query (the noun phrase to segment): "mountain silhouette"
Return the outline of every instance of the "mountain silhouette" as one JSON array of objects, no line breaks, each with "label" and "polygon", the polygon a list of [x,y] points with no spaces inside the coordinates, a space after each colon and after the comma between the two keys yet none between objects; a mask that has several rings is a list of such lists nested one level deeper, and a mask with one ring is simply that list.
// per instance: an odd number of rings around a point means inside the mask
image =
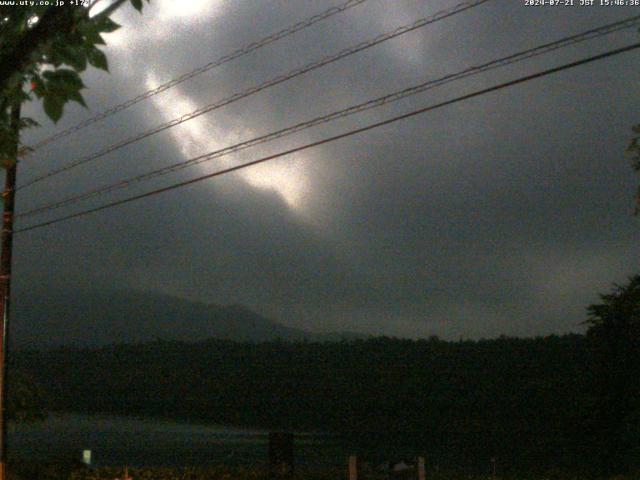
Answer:
[{"label": "mountain silhouette", "polygon": [[72,291],[23,292],[14,296],[12,307],[10,335],[12,345],[22,348],[41,348],[73,345],[91,347],[113,344],[136,343],[158,340],[198,341],[213,338],[250,342],[281,340],[286,341],[338,341],[342,339],[363,338],[367,336],[348,332],[318,333],[285,326],[240,305],[226,305],[207,304],[156,293],[121,290],[117,291]]}]

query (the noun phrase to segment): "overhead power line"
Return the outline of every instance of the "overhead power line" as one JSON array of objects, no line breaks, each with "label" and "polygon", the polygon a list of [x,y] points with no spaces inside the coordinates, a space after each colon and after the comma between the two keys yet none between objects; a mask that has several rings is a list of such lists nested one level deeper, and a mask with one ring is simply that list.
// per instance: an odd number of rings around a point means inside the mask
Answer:
[{"label": "overhead power line", "polygon": [[545,44],[528,49],[520,52],[432,80],[325,115],[303,122],[202,155],[170,165],[105,186],[94,189],[31,209],[15,217],[23,218],[77,203],[84,200],[126,188],[132,185],[209,161],[261,144],[290,135],[315,126],[369,110],[461,79],[532,58],[572,45],[636,26],[640,24],[640,15],[638,15]]},{"label": "overhead power line", "polygon": [[474,0],[461,3],[449,9],[441,11],[431,16],[419,19],[411,24],[401,27],[389,32],[379,35],[374,38],[320,59],[304,66],[293,70],[286,74],[280,75],[258,85],[237,93],[157,126],[145,132],[135,135],[103,149],[86,157],[77,160],[38,176],[18,187],[18,190],[28,187],[39,182],[93,161],[119,149],[210,112],[267,89],[357,53],[394,38],[478,6],[492,0]]},{"label": "overhead power line", "polygon": [[67,129],[52,135],[29,147],[35,151],[43,146],[72,134],[104,119],[114,114],[124,110],[146,99],[150,98],[194,77],[250,53],[279,40],[292,35],[315,24],[363,3],[368,0],[350,0],[338,6],[330,8],[323,12],[310,17],[287,28],[244,46],[228,54],[179,76],[157,87],[144,92],[133,98],[108,109]]},{"label": "overhead power line", "polygon": [[247,168],[335,141],[365,132],[386,125],[432,111],[457,103],[549,75],[614,56],[640,48],[640,42],[628,46],[608,51],[604,53],[548,69],[513,80],[502,83],[451,99],[381,121],[320,140],[274,154],[263,157],[259,159],[180,182],[99,206],[16,230],[15,233],[21,233],[41,228],[65,221],[153,196]]}]

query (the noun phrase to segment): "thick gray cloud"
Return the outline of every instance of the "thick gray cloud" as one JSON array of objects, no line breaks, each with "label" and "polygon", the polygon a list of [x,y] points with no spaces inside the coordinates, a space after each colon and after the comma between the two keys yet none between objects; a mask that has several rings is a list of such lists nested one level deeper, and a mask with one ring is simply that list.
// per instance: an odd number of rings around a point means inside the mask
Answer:
[{"label": "thick gray cloud", "polygon": [[[637,271],[637,220],[631,216],[635,180],[624,152],[638,109],[637,53],[631,53],[478,98],[262,166],[23,235],[16,242],[15,268],[17,289],[57,285],[154,290],[216,303],[241,303],[287,324],[315,330],[345,329],[405,336],[485,337],[501,334],[530,335],[579,331],[585,306],[615,282]],[[637,13],[635,8],[526,7],[523,1],[496,1],[406,35],[185,124],[20,193],[20,210],[192,156],[408,86]],[[72,107],[57,127],[49,125],[31,134],[37,140],[92,114],[338,2],[192,0],[177,18],[178,0],[154,0],[141,17],[129,10],[118,15],[124,29],[108,37],[111,74],[87,72],[89,112]],[[455,4],[451,1],[370,0],[348,12],[199,77],[49,147],[20,166],[25,179],[176,116],[368,38]],[[232,161],[248,160],[544,68],[635,41],[638,34],[632,29],[442,88],[237,155]],[[215,165],[198,167],[121,192],[112,199],[216,169]],[[32,115],[43,118],[36,105]]]}]

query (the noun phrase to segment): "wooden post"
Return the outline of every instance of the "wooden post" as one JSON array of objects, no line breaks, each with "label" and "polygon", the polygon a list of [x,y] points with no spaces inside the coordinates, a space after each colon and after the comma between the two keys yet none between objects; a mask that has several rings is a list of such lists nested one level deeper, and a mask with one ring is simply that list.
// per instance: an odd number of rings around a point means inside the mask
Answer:
[{"label": "wooden post", "polygon": [[418,480],[426,480],[425,465],[425,461],[424,457],[420,456],[418,459],[417,464],[417,468]]},{"label": "wooden post", "polygon": [[357,458],[355,455],[351,455],[348,460],[349,480],[357,480]]},{"label": "wooden post", "polygon": [[[16,184],[18,144],[16,140],[13,151],[14,161],[12,165],[7,166],[5,173],[5,189],[2,195],[4,204],[2,221],[0,267],[0,319],[1,323],[0,328],[0,480],[4,480],[8,477],[6,472],[7,458],[7,412],[6,408],[7,396],[7,382],[9,347],[9,322],[12,252],[15,193]],[[19,134],[20,112],[20,103],[12,106],[10,127],[16,138]]]}]

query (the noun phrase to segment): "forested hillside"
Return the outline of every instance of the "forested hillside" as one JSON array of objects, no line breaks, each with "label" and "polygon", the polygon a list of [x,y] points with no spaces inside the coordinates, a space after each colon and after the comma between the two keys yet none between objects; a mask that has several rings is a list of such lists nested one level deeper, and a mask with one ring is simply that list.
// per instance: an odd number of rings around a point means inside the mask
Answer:
[{"label": "forested hillside", "polygon": [[485,341],[446,342],[436,339],[415,341],[384,338],[337,343],[292,343],[276,342],[256,344],[214,340],[198,343],[162,342],[95,349],[67,348],[45,353],[20,352],[16,362],[38,379],[52,410],[150,415],[225,424],[333,432],[372,444],[403,440],[435,454],[457,454],[484,464],[491,457],[507,458],[515,465],[569,464],[590,456],[594,444],[585,434],[585,420],[594,402],[589,373],[590,343],[585,336],[572,335],[531,339],[504,338]]}]

